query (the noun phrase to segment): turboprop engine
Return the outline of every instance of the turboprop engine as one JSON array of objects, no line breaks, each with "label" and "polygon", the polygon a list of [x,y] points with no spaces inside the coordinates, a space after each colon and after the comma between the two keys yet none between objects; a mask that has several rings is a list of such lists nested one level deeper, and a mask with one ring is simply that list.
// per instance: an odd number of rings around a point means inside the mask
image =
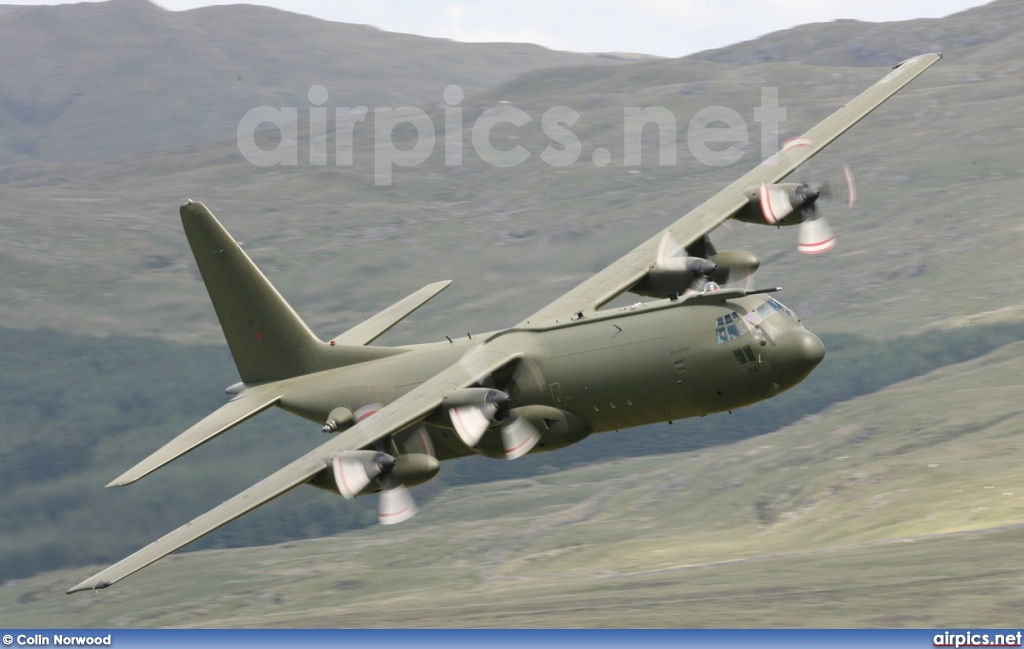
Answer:
[{"label": "turboprop engine", "polygon": [[366,450],[341,452],[331,458],[328,469],[316,475],[308,484],[337,493],[348,499],[372,493],[380,492],[379,519],[380,524],[395,524],[411,518],[418,510],[407,488],[421,484],[436,476],[440,468],[440,463],[433,455],[422,453],[404,453],[396,457],[383,452]]},{"label": "turboprop engine", "polygon": [[650,268],[646,277],[629,291],[646,297],[663,298],[694,292],[703,292],[709,281],[724,285],[733,282],[746,281],[759,267],[759,258],[752,251],[734,250],[714,254],[709,257],[679,256],[659,255]]},{"label": "turboprop engine", "polygon": [[329,471],[317,475],[310,484],[326,490],[338,493],[348,499],[377,492],[397,486],[412,487],[426,482],[436,476],[440,468],[440,463],[434,456],[420,453],[405,453],[395,457],[383,452],[373,451],[349,451],[335,455],[331,460]]},{"label": "turboprop engine", "polygon": [[510,407],[511,399],[504,391],[488,388],[467,388],[450,392],[442,399],[451,423],[461,441],[475,453],[491,458],[512,460],[525,455],[536,447],[540,450],[552,450],[574,444],[589,435],[591,430],[586,422],[573,414],[557,408],[535,404]]},{"label": "turboprop engine", "polygon": [[[819,254],[835,247],[836,239],[830,226],[817,209],[817,202],[820,197],[829,197],[832,193],[828,183],[817,186],[806,183],[763,184],[747,191],[747,205],[732,217],[737,220],[749,223],[779,226],[800,225],[798,240],[798,252],[805,254]],[[846,191],[846,205],[849,209],[856,204],[857,193],[852,171],[844,164],[843,174]]]}]

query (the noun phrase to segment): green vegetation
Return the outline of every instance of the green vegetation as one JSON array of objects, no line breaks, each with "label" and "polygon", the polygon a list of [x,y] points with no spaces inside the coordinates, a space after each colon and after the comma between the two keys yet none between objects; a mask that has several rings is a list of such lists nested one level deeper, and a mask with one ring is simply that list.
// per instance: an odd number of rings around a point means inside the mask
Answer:
[{"label": "green vegetation", "polygon": [[[883,25],[842,22],[804,27],[687,59],[625,62],[513,45],[465,45],[330,24],[251,6],[166,13],[144,2],[12,9],[0,14],[0,165],[0,276],[0,436],[0,618],[23,625],[472,625],[561,626],[639,625],[1010,626],[1024,603],[1021,587],[1020,379],[1022,315],[1019,260],[1024,238],[1017,209],[1024,110],[1019,51],[1024,15],[1008,0],[939,20]],[[327,338],[432,280],[454,278],[455,285],[381,340],[385,345],[502,328],[528,314],[718,190],[761,159],[754,116],[762,87],[776,87],[787,115],[782,138],[798,135],[908,54],[936,48],[946,59],[834,144],[793,179],[836,182],[841,163],[857,174],[860,204],[850,213],[822,199],[840,244],[831,254],[809,259],[795,254],[795,231],[744,226],[714,234],[717,247],[754,249],[763,259],[757,285],[787,287],[781,297],[827,342],[827,361],[797,390],[743,411],[590,438],[572,449],[504,463],[475,458],[445,464],[439,477],[416,491],[425,512],[397,530],[376,528],[373,497],[349,502],[303,488],[203,539],[195,549],[288,542],[279,546],[173,556],[101,595],[68,598],[60,594],[90,570],[80,564],[112,562],[241,490],[323,440],[316,426],[276,411],[259,417],[129,488],[104,490],[102,485],[220,404],[235,374],[175,214],[189,196],[206,201],[309,323]],[[240,117],[252,106],[305,106],[311,84],[330,90],[329,106],[418,105],[431,113],[441,134],[440,94],[449,82],[465,88],[463,142],[479,113],[507,100],[534,120],[493,130],[496,146],[526,146],[532,159],[516,168],[492,168],[467,151],[462,167],[444,167],[439,145],[426,164],[395,171],[393,186],[373,185],[373,116],[355,129],[354,167],[255,168],[241,157],[232,135]],[[734,108],[751,127],[741,162],[723,169],[700,166],[685,149],[687,122],[711,104]],[[665,106],[677,117],[677,166],[657,166],[655,128],[643,131],[643,166],[624,168],[622,115],[628,106]],[[537,158],[550,142],[539,117],[558,104],[578,110],[582,159],[570,168],[551,168]],[[589,162],[599,146],[613,156],[607,168]],[[309,159],[304,130],[298,158]],[[340,537],[297,541],[359,528]]]},{"label": "green vegetation", "polygon": [[331,106],[370,106],[433,105],[442,101],[443,88],[454,83],[474,94],[537,67],[623,64],[625,59],[554,51],[530,44],[468,44],[404,34],[387,33],[370,26],[338,23],[257,6],[209,7],[191,11],[167,11],[145,0],[115,0],[98,4],[58,7],[22,7],[0,14],[0,68],[6,72],[0,94],[0,165],[26,161],[99,161],[170,146],[205,143],[234,138],[239,120],[249,109],[260,106],[309,108],[309,87],[319,84],[329,89]]},{"label": "green vegetation", "polygon": [[[91,338],[38,331],[0,330],[0,421],[5,421],[0,459],[0,486],[6,494],[0,506],[0,579],[24,577],[43,570],[118,559],[241,490],[323,441],[317,426],[279,411],[266,413],[128,488],[103,489],[110,479],[223,403],[222,388],[235,380],[227,349],[138,338]],[[823,337],[829,349],[826,361],[804,384],[786,395],[734,413],[592,437],[572,449],[526,457],[513,463],[474,458],[445,464],[438,479],[416,492],[424,505],[447,486],[548,474],[619,457],[670,453],[723,444],[773,431],[825,408],[943,366],[977,357],[1023,336],[1017,325],[991,325],[903,337],[882,344],[847,334]],[[196,543],[195,548],[247,546],[314,537],[376,524],[375,498],[349,502],[312,489],[301,489]]]},{"label": "green vegetation", "polygon": [[93,569],[84,567],[7,582],[0,590],[0,619],[19,626],[333,626],[352,627],[491,626],[540,627],[812,626],[1013,627],[1024,602],[1024,563],[1018,550],[1024,539],[1024,482],[1019,466],[1024,449],[1024,407],[1019,404],[1024,343],[1015,343],[967,363],[950,366],[865,397],[835,405],[779,432],[692,452],[618,460],[531,478],[446,489],[413,521],[389,528],[376,526],[335,537],[259,548],[174,555],[100,593],[65,596],[63,591]]},{"label": "green vegetation", "polygon": [[[103,489],[103,484],[224,402],[223,389],[235,376],[226,347],[188,346],[141,338],[95,338],[68,336],[49,331],[30,332],[3,330],[0,334],[0,418],[4,443],[0,452],[0,487],[6,495],[0,507],[0,578],[23,576],[48,567],[81,564],[83,560],[109,560],[166,532],[171,523],[184,520],[215,505],[322,441],[314,427],[281,412],[268,413],[235,434],[216,441],[131,489]],[[346,503],[314,498],[311,493],[286,497],[269,517],[243,521],[207,542],[208,547],[270,542],[330,533],[375,521],[373,503]]]},{"label": "green vegetation", "polygon": [[[126,145],[98,165],[29,161],[0,168],[5,230],[0,245],[0,301],[14,307],[4,314],[5,327],[154,336],[214,343],[220,336],[176,217],[176,207],[189,197],[205,201],[315,330],[327,338],[430,281],[455,278],[455,285],[388,336],[387,341],[406,342],[501,328],[536,309],[733,180],[761,160],[754,109],[761,104],[761,87],[776,87],[787,115],[781,138],[797,135],[885,74],[886,66],[866,67],[854,56],[820,62],[806,49],[807,59],[738,64],[694,58],[533,70],[514,78],[494,74],[486,57],[456,56],[461,65],[418,77],[429,86],[393,82],[387,62],[371,56],[310,56],[315,41],[303,40],[286,51],[266,51],[281,66],[322,65],[337,74],[369,69],[364,80],[278,75],[280,94],[226,95],[198,89],[171,101],[128,87],[133,103],[119,100],[108,121],[79,116],[64,139],[92,137]],[[857,177],[860,203],[848,212],[837,198],[820,204],[839,237],[838,248],[812,259],[795,253],[796,231],[741,225],[713,236],[717,247],[754,249],[762,258],[758,286],[783,285],[783,299],[816,330],[854,333],[885,339],[958,318],[1019,306],[1024,276],[1014,272],[1024,238],[1014,200],[1021,182],[1021,150],[1014,136],[1024,121],[1024,81],[1016,54],[1024,16],[1013,3],[999,2],[926,25],[943,28],[920,46],[944,51],[946,58],[793,176],[840,186],[840,164],[850,163]],[[439,138],[432,157],[419,167],[396,169],[392,187],[373,185],[373,115],[356,128],[354,167],[255,168],[242,157],[230,131],[225,140],[177,138],[175,147],[134,154],[123,127],[150,124],[138,116],[165,115],[168,122],[187,125],[197,120],[194,96],[215,96],[225,106],[208,108],[211,117],[234,125],[252,105],[297,105],[315,81],[329,86],[329,106],[357,105],[347,89],[391,87],[387,105],[418,104],[433,114]],[[733,107],[749,125],[744,158],[727,168],[699,165],[685,146],[688,123],[699,110],[715,105]],[[643,166],[623,167],[623,110],[631,106],[664,106],[676,117],[677,165],[657,166],[657,130],[645,129]],[[469,131],[478,114],[503,100],[527,112],[533,120],[519,129],[502,124],[493,131],[495,146],[521,145],[533,154],[525,165],[493,168],[471,152]],[[482,64],[481,76],[502,86],[464,84],[464,165],[443,166],[441,91],[471,63]],[[572,129],[582,143],[581,162],[566,168],[548,167],[538,156],[551,142],[539,125],[544,111],[561,104],[582,115]],[[826,26],[830,42],[858,51],[896,54],[889,28],[845,22]],[[117,50],[95,49],[115,61],[133,57],[161,67],[139,77],[170,93],[181,87],[173,61],[116,41]],[[218,7],[235,25],[221,33],[244,34],[252,12],[258,29],[278,13],[263,9]],[[62,74],[77,75],[77,51],[66,54],[64,73],[49,75],[45,94],[76,91]],[[237,73],[218,55],[192,67],[220,80]],[[83,18],[68,21],[45,42],[64,43],[83,31]],[[373,48],[399,58],[417,46],[415,39]],[[32,96],[33,86],[18,74],[1,91]],[[613,162],[601,169],[590,162],[595,148],[608,148]],[[166,19],[193,21],[203,13],[151,10]],[[11,71],[34,70],[24,54],[4,67]],[[150,43],[183,27],[156,24]],[[17,56],[14,36],[5,40],[4,56]],[[298,159],[308,160],[308,145],[302,136]],[[32,9],[57,15],[67,7]],[[227,58],[243,62],[246,49]],[[100,11],[93,4],[74,11]]]}]

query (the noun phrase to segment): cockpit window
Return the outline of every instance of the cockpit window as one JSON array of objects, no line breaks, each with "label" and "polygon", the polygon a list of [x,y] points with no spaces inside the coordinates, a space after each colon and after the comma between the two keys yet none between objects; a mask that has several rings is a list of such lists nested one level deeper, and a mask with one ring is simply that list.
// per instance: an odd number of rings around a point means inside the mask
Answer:
[{"label": "cockpit window", "polygon": [[735,312],[716,319],[716,339],[719,345],[729,341],[740,337],[748,331],[746,324],[740,316]]},{"label": "cockpit window", "polygon": [[769,298],[768,300],[756,308],[754,312],[748,313],[746,318],[750,323],[755,325],[764,320],[778,311],[782,311],[789,316],[795,318],[795,313],[773,298]]}]

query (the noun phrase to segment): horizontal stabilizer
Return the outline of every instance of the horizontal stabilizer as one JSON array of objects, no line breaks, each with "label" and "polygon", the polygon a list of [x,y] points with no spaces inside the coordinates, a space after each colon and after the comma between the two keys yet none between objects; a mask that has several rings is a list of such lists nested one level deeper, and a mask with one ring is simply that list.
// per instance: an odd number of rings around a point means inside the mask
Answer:
[{"label": "horizontal stabilizer", "polygon": [[387,308],[335,338],[332,342],[338,345],[358,346],[368,344],[383,334],[450,285],[452,280],[445,280],[428,285]]},{"label": "horizontal stabilizer", "polygon": [[132,483],[186,453],[275,404],[281,396],[279,382],[248,389],[203,419],[110,483],[106,487],[122,486]]}]

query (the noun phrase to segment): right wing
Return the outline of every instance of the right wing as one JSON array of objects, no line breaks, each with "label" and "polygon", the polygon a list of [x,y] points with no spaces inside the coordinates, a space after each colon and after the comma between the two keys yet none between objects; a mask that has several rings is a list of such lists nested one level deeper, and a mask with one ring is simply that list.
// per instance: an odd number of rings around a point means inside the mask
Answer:
[{"label": "right wing", "polygon": [[199,538],[300,485],[328,467],[332,457],[341,452],[363,449],[422,420],[440,406],[444,395],[454,389],[472,386],[520,356],[525,346],[520,343],[520,337],[529,334],[511,333],[482,344],[472,352],[472,363],[456,363],[356,425],[222,504],[70,589],[68,593],[94,589],[105,588]]},{"label": "right wing", "polygon": [[677,245],[685,247],[721,225],[748,204],[747,193],[752,187],[779,182],[941,58],[941,54],[924,54],[902,62],[880,80],[770,158],[645,242],[532,315],[518,326],[523,326],[570,317],[574,314],[595,310],[633,287],[647,275],[655,259],[658,246],[665,234],[670,233]]}]

